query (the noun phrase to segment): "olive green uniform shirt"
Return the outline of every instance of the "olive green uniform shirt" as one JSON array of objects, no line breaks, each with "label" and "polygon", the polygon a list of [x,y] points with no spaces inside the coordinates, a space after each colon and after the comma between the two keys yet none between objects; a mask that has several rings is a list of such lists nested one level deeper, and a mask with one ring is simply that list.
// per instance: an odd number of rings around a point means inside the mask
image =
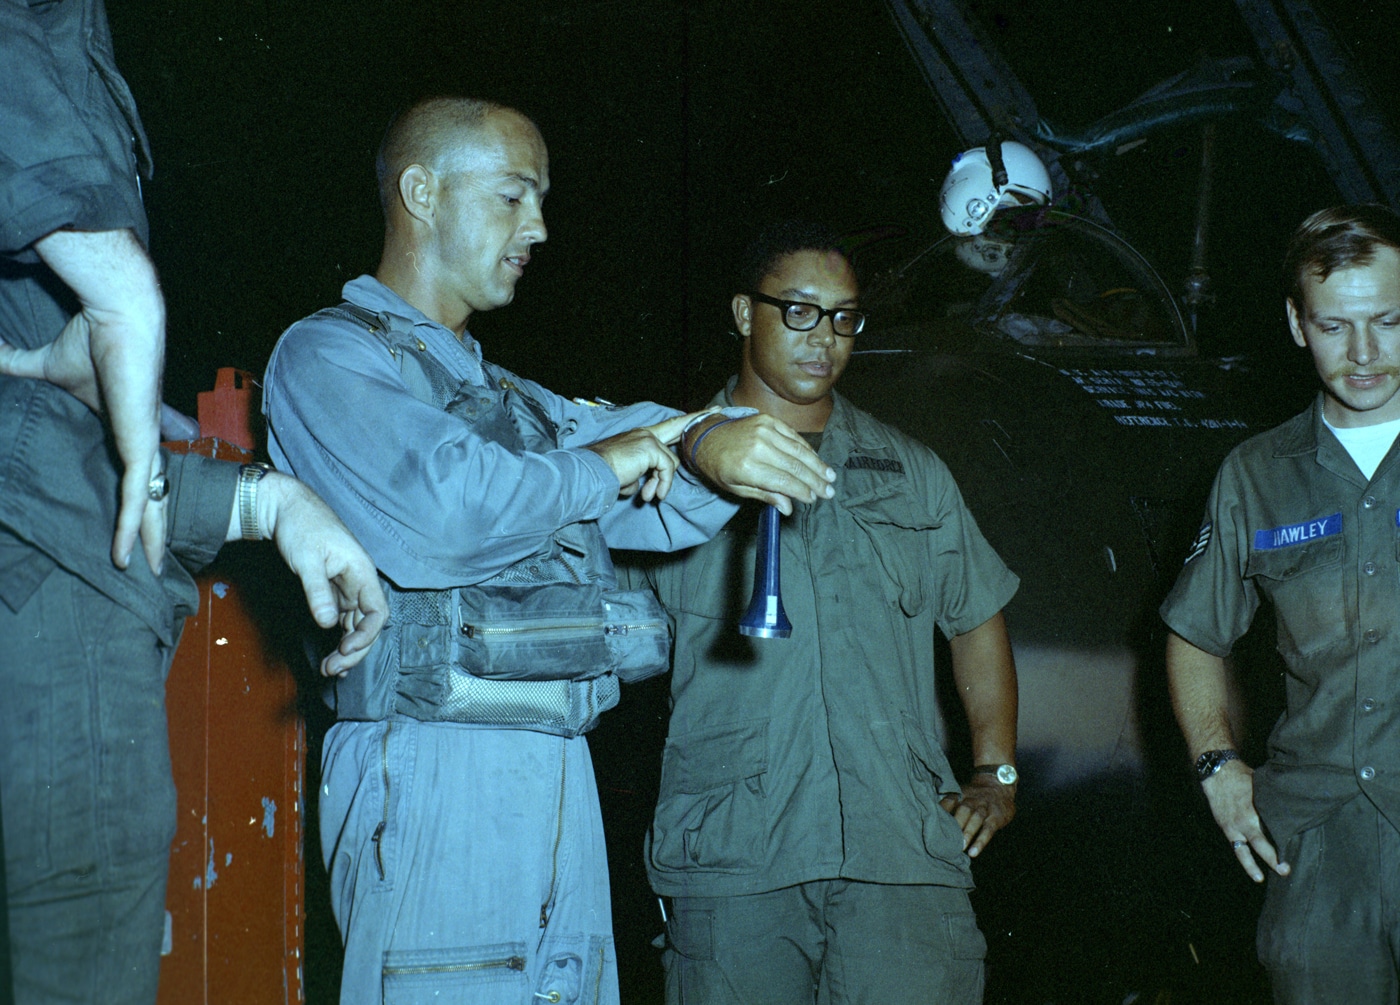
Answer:
[{"label": "olive green uniform shirt", "polygon": [[[664,896],[722,896],[767,891],[806,881],[837,878],[884,883],[972,886],[960,830],[938,800],[959,791],[943,751],[934,680],[934,626],[951,637],[979,626],[1005,606],[1019,583],[981,535],[946,467],[930,450],[837,397],[818,453],[838,474],[836,498],[798,507],[781,529],[782,604],[794,628],[789,640],[741,637],[736,628],[752,592],[759,506],[746,505],[714,540],[678,556],[663,556],[626,572],[634,583],[644,574],[674,620],[673,707],[665,750],[659,802],[646,850],[652,888]],[[733,383],[715,401],[730,405]]]},{"label": "olive green uniform shirt", "polygon": [[1322,422],[1321,395],[1310,409],[1239,446],[1225,459],[1214,483],[1200,535],[1161,613],[1170,629],[1198,648],[1224,658],[1248,628],[1262,597],[1272,602],[1276,617],[1278,650],[1287,664],[1286,706],[1269,739],[1267,762],[1255,774],[1255,804],[1280,849],[1298,832],[1318,824],[1344,802],[1364,792],[1395,826],[1400,826],[1400,544],[1400,458],[1394,445],[1368,482],[1339,441]]}]

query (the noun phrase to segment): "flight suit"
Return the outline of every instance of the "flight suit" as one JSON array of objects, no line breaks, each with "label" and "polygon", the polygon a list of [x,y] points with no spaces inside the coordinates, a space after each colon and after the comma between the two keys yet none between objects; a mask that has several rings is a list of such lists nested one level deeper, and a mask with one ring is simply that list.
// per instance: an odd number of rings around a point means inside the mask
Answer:
[{"label": "flight suit", "polygon": [[[193,573],[213,559],[223,542],[235,498],[239,466],[193,455],[162,458],[171,489],[166,505],[169,559],[155,575],[138,548],[125,571],[110,557],[122,473],[103,420],[75,397],[48,381],[0,376],[0,788],[3,792],[5,894],[16,1000],[24,1003],[70,1001],[141,1005],[155,1000],[165,919],[164,898],[176,811],[164,703],[165,676],[185,619],[199,604]],[[130,91],[117,70],[105,8],[100,0],[0,1],[0,340],[26,350],[53,343],[79,306],[65,285],[37,254],[35,243],[59,230],[130,231],[144,243],[148,232],[137,176],[150,166],[146,139]]]},{"label": "flight suit", "polygon": [[[346,942],[341,1003],[420,1001],[615,1003],[619,996],[601,815],[587,741],[530,728],[423,721],[397,714],[384,722],[342,718],[325,737],[320,807],[322,842],[336,918]],[[551,451],[510,450],[463,418],[417,396],[382,341],[357,322],[321,312],[290,327],[273,352],[264,383],[270,457],[316,490],[366,547],[383,575],[405,591],[436,591],[483,583],[538,551],[564,527],[595,519],[608,545],[642,548],[684,547],[707,540],[736,510],[684,472],[659,505],[619,498],[617,479],[604,459],[584,445],[678,414],[651,402],[616,408],[574,403],[514,374],[506,377],[545,410],[563,445]],[[387,316],[458,385],[481,389],[493,372],[469,332],[459,337],[368,275],[345,284],[342,296],[370,313]],[[392,620],[376,649],[401,643],[403,624]]]}]

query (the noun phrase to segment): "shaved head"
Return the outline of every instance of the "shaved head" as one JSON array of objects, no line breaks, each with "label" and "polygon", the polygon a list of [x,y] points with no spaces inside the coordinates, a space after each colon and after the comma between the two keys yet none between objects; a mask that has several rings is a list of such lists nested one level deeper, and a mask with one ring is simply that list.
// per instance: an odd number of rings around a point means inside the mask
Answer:
[{"label": "shaved head", "polygon": [[509,304],[531,256],[529,249],[547,239],[542,206],[549,189],[548,151],[536,125],[518,111],[492,102],[454,97],[435,97],[413,104],[389,125],[377,158],[377,172],[385,225],[384,250],[375,276],[415,307],[461,336],[469,315]]},{"label": "shaved head", "polygon": [[434,97],[419,101],[394,118],[387,129],[376,158],[376,171],[381,205],[387,217],[390,207],[396,198],[399,177],[409,165],[417,163],[436,173],[442,173],[452,168],[451,159],[463,148],[463,140],[477,134],[492,113],[505,112],[525,118],[513,109],[487,100],[453,97]]}]

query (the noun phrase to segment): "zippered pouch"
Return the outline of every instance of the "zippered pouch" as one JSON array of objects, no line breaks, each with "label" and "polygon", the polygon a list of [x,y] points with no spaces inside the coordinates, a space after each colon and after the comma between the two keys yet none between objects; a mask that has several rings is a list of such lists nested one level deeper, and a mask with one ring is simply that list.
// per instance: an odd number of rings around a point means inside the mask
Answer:
[{"label": "zippered pouch", "polygon": [[459,612],[461,666],[472,675],[491,680],[533,680],[586,679],[611,671],[626,683],[663,673],[669,666],[670,626],[655,596],[648,591],[606,591],[594,584],[532,584],[527,587],[485,585],[462,591]]}]

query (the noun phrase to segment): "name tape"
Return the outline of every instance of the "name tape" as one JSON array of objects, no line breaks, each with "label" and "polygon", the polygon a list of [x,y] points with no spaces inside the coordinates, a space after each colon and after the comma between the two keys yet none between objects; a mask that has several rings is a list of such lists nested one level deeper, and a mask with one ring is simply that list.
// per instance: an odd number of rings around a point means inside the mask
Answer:
[{"label": "name tape", "polygon": [[1284,548],[1318,539],[1340,534],[1342,530],[1342,513],[1338,512],[1329,516],[1255,532],[1253,545],[1255,550],[1272,550]]}]

